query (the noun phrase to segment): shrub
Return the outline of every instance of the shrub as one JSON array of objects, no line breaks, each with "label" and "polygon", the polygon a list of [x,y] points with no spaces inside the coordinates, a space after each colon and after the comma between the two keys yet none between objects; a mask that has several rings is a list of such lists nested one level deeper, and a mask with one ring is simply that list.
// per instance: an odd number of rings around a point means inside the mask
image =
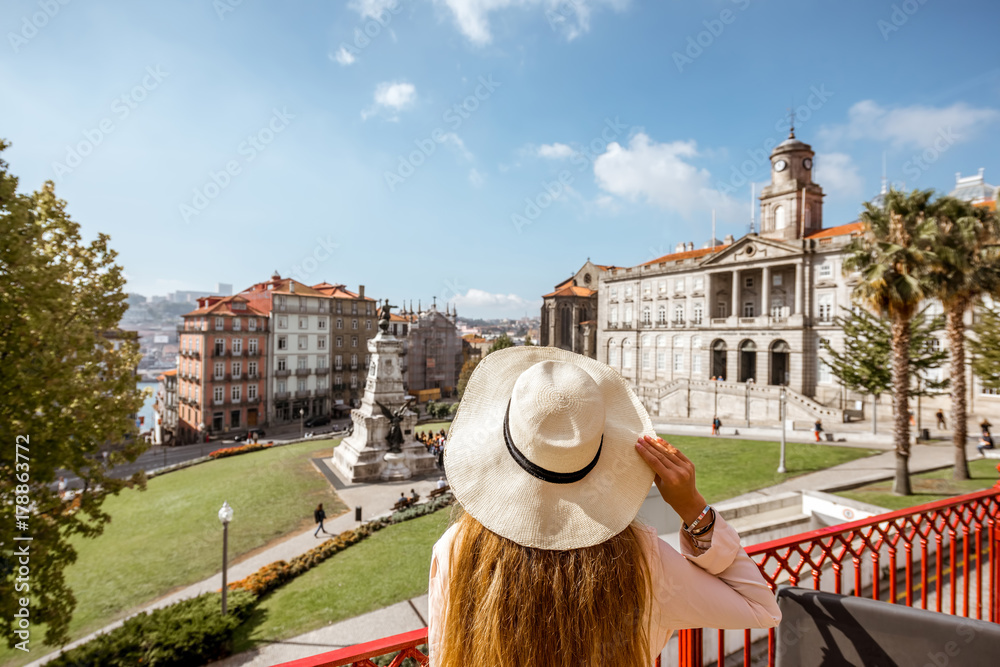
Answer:
[{"label": "shrub", "polygon": [[133,667],[137,665],[149,665],[153,667],[183,667],[187,665],[203,664],[231,655],[233,631],[250,617],[256,603],[255,595],[236,590],[227,597],[228,615],[221,615],[221,594],[209,593],[130,618],[121,626],[59,656],[46,664],[55,667]]}]

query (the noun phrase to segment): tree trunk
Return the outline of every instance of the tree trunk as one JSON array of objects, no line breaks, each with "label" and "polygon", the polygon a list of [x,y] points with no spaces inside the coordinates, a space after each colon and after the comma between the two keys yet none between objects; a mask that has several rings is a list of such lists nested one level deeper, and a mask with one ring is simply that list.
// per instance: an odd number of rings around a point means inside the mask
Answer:
[{"label": "tree trunk", "polygon": [[953,480],[969,480],[969,472],[966,457],[967,431],[967,394],[965,352],[965,328],[964,317],[967,307],[966,302],[961,301],[951,306],[947,313],[946,328],[951,364],[950,370],[952,405],[951,415],[953,430],[954,459]]},{"label": "tree trunk", "polygon": [[893,317],[891,330],[892,336],[893,377],[894,437],[896,456],[896,473],[893,488],[895,495],[912,495],[908,466],[910,450],[909,407],[908,398],[910,375],[909,371],[911,330],[909,318]]},{"label": "tree trunk", "polygon": [[878,413],[877,409],[878,407],[879,395],[873,395],[872,399],[873,403],[872,408],[872,434],[877,436],[878,430],[877,425]]}]

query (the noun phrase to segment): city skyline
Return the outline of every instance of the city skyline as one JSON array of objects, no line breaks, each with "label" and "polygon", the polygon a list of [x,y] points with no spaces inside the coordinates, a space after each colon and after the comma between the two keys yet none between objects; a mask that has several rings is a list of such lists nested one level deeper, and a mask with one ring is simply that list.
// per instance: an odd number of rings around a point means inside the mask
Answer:
[{"label": "city skyline", "polygon": [[[7,93],[0,102],[1,137],[13,143],[4,156],[28,191],[51,179],[87,238],[106,231],[129,278],[128,290],[149,296],[231,283],[236,292],[278,271],[305,283],[363,284],[378,299],[418,295],[455,305],[462,317],[535,317],[543,295],[587,260],[630,267],[668,253],[680,242],[707,243],[715,209],[718,237],[745,234],[751,219],[751,182],[758,193],[769,180],[769,149],[787,136],[791,107],[798,137],[816,148],[816,180],[825,190],[825,227],[847,224],[880,189],[883,166],[892,185],[950,191],[957,171],[999,182],[1000,77],[991,25],[962,18],[989,10],[989,3],[843,3],[833,10],[784,1],[764,6],[750,0],[652,4],[618,0],[393,2],[386,0],[270,6],[236,2],[140,4],[121,10],[110,5],[28,1],[8,4],[0,69]],[[963,50],[926,48],[960,40]]]}]

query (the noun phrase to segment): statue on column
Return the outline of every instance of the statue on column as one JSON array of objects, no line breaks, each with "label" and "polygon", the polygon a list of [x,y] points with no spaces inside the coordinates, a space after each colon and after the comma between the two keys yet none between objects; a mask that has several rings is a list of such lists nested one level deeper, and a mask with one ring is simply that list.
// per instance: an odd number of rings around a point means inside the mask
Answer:
[{"label": "statue on column", "polygon": [[384,333],[388,333],[390,321],[391,308],[396,306],[390,305],[387,298],[378,311],[379,315],[378,327]]},{"label": "statue on column", "polygon": [[399,454],[404,440],[400,424],[404,415],[413,399],[407,401],[394,411],[391,411],[379,401],[375,401],[382,413],[389,421],[389,429],[386,439],[390,453]]}]

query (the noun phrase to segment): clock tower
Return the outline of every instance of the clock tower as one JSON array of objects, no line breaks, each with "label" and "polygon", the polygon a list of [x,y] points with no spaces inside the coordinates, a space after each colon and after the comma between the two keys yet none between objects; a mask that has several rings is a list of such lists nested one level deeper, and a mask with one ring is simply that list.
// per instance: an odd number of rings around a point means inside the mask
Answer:
[{"label": "clock tower", "polygon": [[814,151],[810,146],[796,139],[793,125],[788,138],[773,149],[770,156],[771,166],[771,183],[763,188],[760,195],[761,236],[781,240],[796,240],[822,230],[822,199],[824,195],[820,186],[812,181]]}]

